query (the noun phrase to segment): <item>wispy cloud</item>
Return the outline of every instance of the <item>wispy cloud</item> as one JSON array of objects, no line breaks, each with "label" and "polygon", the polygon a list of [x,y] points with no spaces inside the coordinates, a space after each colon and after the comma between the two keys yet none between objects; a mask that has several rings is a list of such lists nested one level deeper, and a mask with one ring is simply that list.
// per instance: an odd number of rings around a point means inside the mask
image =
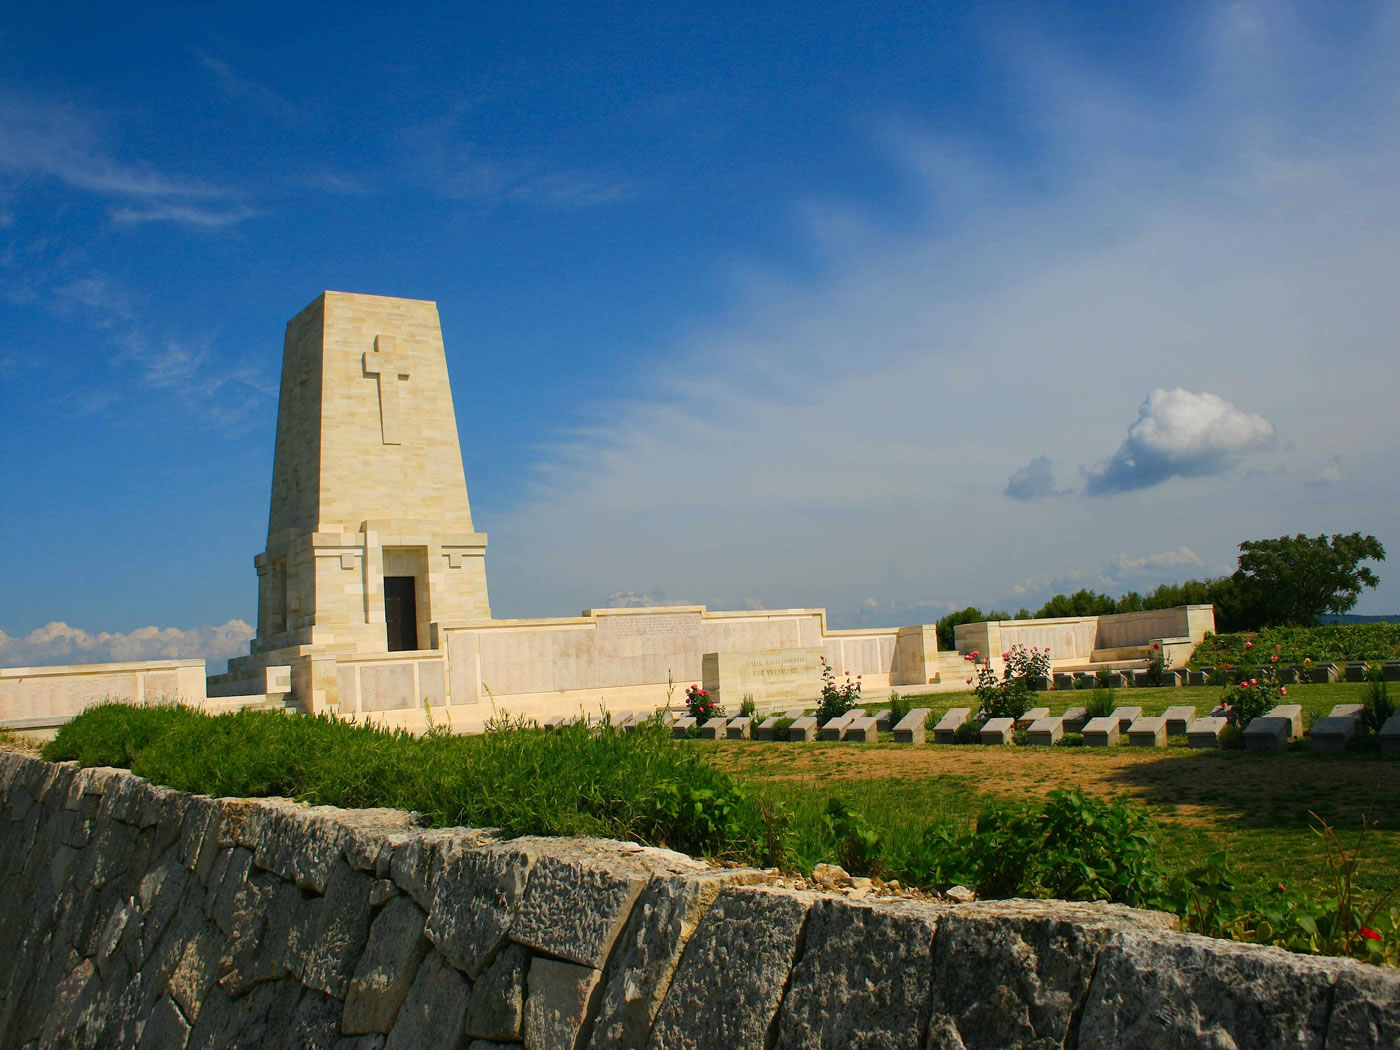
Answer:
[{"label": "wispy cloud", "polygon": [[[546,439],[528,495],[494,520],[493,600],[501,613],[550,611],[547,603],[624,589],[689,593],[717,606],[759,589],[774,605],[828,605],[836,619],[856,620],[870,595],[908,610],[919,599],[959,597],[983,605],[1054,565],[1097,565],[1107,550],[1191,551],[1215,565],[1251,536],[1325,529],[1348,508],[1300,503],[1292,485],[1215,473],[1229,462],[1270,469],[1287,453],[1266,447],[1273,432],[1344,454],[1350,473],[1377,479],[1372,504],[1400,509],[1391,463],[1400,453],[1400,432],[1387,425],[1400,361],[1391,351],[1400,309],[1387,275],[1400,271],[1400,100],[1390,61],[1400,44],[1400,18],[1381,4],[1355,36],[1328,39],[1259,8],[1263,31],[1230,17],[1236,3],[1197,23],[1189,50],[1164,54],[1183,86],[1168,97],[1144,98],[1139,83],[1086,72],[1082,56],[1057,54],[1040,33],[1005,39],[1009,91],[1024,99],[1031,163],[1006,164],[974,137],[880,127],[892,164],[922,198],[922,212],[874,218],[878,236],[851,236],[814,221],[795,187],[795,218],[809,223],[811,255],[791,271],[750,262],[736,275],[736,305],[638,368],[622,396]],[[1094,486],[1114,499],[1048,499],[1007,513],[1007,480],[1039,455],[1092,464],[1117,447]],[[1327,91],[1298,91],[1293,76],[1302,68]],[[1198,476],[1192,485],[1148,486],[1166,476]],[[1132,409],[1155,387],[1131,432]]]},{"label": "wispy cloud", "polygon": [[1238,465],[1248,453],[1272,448],[1275,436],[1274,426],[1260,414],[1246,412],[1215,394],[1158,388],[1140,405],[1138,419],[1129,427],[1127,438],[1113,456],[1086,470],[1086,495],[1099,496],[1151,487],[1175,477],[1196,478],[1221,474]]},{"label": "wispy cloud", "polygon": [[194,226],[228,225],[257,213],[240,202],[232,191],[204,180],[169,174],[142,160],[119,160],[97,115],[70,104],[7,92],[0,94],[0,169],[18,176],[52,178],[72,188],[112,201],[108,214],[117,222],[167,221]]},{"label": "wispy cloud", "polygon": [[106,333],[111,347],[111,364],[123,380],[116,384],[105,378],[99,387],[76,393],[74,405],[81,414],[101,413],[130,395],[130,376],[141,387],[176,392],[184,402],[198,405],[201,417],[216,427],[236,429],[266,410],[278,393],[275,384],[257,369],[211,347],[206,340],[154,334],[153,325],[144,317],[145,307],[137,295],[107,274],[93,273],[54,287],[49,301],[60,314],[79,311],[88,324]]},{"label": "wispy cloud", "polygon": [[194,53],[199,64],[212,74],[222,91],[231,98],[249,100],[269,112],[286,119],[296,118],[297,108],[271,88],[253,79],[236,72],[228,62],[196,48]]},{"label": "wispy cloud", "polygon": [[147,626],[128,632],[90,632],[57,620],[17,638],[0,630],[0,666],[47,666],[70,663],[93,663],[169,659],[205,659],[209,661],[225,661],[230,657],[244,654],[256,631],[246,622],[235,618],[223,624],[184,628]]},{"label": "wispy cloud", "polygon": [[1129,590],[1143,590],[1155,588],[1158,584],[1179,582],[1189,578],[1219,574],[1225,570],[1212,568],[1188,546],[1142,556],[1117,555],[1106,565],[1090,570],[1073,569],[1027,578],[1010,589],[1016,599],[1045,599],[1057,593],[1066,593],[1085,588],[1099,591],[1117,597]]},{"label": "wispy cloud", "polygon": [[406,130],[399,135],[406,177],[425,183],[442,196],[486,204],[516,203],[565,210],[585,208],[615,203],[635,194],[636,188],[634,181],[604,172],[557,166],[539,158],[503,157],[472,141],[457,114],[450,115]]}]

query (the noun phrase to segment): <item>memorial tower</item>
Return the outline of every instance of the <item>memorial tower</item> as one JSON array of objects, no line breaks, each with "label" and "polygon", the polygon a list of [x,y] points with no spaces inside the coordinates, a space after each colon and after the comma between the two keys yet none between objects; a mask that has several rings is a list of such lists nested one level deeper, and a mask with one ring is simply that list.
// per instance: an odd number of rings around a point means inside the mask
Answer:
[{"label": "memorial tower", "polygon": [[484,564],[486,537],[473,528],[438,313],[434,302],[326,291],[288,323],[285,337],[266,551],[254,558],[258,576],[258,624],[249,657],[232,659],[226,679],[245,678],[263,665],[291,664],[295,692],[312,686],[304,665],[311,656],[429,649],[432,622],[490,619]]}]

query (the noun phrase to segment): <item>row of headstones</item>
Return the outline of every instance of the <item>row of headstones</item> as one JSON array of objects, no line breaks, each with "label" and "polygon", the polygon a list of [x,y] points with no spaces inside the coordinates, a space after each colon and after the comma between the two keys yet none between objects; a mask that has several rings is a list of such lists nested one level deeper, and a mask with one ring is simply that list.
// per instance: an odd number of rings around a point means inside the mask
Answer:
[{"label": "row of headstones", "polygon": [[[1081,733],[1086,746],[1114,746],[1125,740],[1131,746],[1166,747],[1169,737],[1185,737],[1190,748],[1217,749],[1228,720],[1219,710],[1198,718],[1195,706],[1171,706],[1161,715],[1145,716],[1139,707],[1119,707],[1106,716],[1088,718],[1084,707],[1072,707],[1061,716],[1051,716],[1044,707],[1030,710],[1018,720],[1007,717],[990,719],[978,732],[983,744],[1012,744],[1016,728],[1025,728],[1029,745],[1050,746],[1061,741],[1065,733]],[[1304,736],[1301,705],[1279,705],[1248,723],[1243,732],[1246,749],[1275,751]],[[1361,704],[1339,704],[1313,725],[1308,735],[1314,752],[1342,752],[1361,726],[1364,711]],[[971,708],[956,708],[949,710],[934,729],[936,743],[954,743],[959,729],[971,718]],[[1400,754],[1400,712],[1384,722],[1379,734],[1382,754]]]},{"label": "row of headstones", "polygon": [[[1333,662],[1289,665],[1276,667],[1280,681],[1286,684],[1305,682],[1328,684],[1344,680],[1348,682],[1365,682],[1369,667],[1368,662],[1348,662],[1343,668]],[[1094,688],[1100,684],[1094,672],[1057,672],[1050,678],[1030,678],[1030,685],[1033,690],[1046,690],[1052,685],[1057,690]],[[1208,667],[1196,670],[1168,669],[1161,670],[1160,687],[1199,686],[1209,685],[1215,669]],[[1109,672],[1107,685],[1111,687],[1152,686],[1148,670]],[[1389,661],[1381,664],[1383,678],[1388,681],[1400,681],[1400,661]],[[1245,672],[1245,668],[1236,668],[1234,674]],[[1263,672],[1260,667],[1255,673]]]},{"label": "row of headstones", "polygon": [[[1090,718],[1084,707],[1071,707],[1063,715],[1051,715],[1047,707],[1032,708],[1018,718],[994,717],[981,726],[978,739],[984,744],[1012,744],[1017,728],[1026,730],[1029,746],[1054,746],[1068,733],[1081,734],[1086,746],[1111,747],[1125,740],[1131,746],[1166,747],[1169,737],[1185,737],[1190,748],[1217,749],[1228,719],[1218,710],[1200,718],[1194,705],[1168,707],[1162,715],[1144,716],[1139,706],[1120,706],[1106,716]],[[892,730],[897,743],[925,744],[929,708],[913,708],[896,725],[888,708],[869,714],[859,707],[821,724],[801,707],[766,716],[762,721],[753,716],[713,717],[698,727],[701,739],[774,740],[779,724],[788,721],[788,741],[838,741],[877,742],[880,732]],[[1246,749],[1275,751],[1304,736],[1301,704],[1279,705],[1248,723],[1243,732]],[[1312,750],[1327,753],[1344,751],[1361,726],[1364,711],[1361,704],[1338,704],[1326,716],[1317,720],[1308,734]],[[958,731],[974,717],[971,707],[950,708],[934,727],[934,743],[956,744]],[[1379,733],[1382,754],[1400,754],[1400,716],[1398,712],[1385,722]],[[676,738],[686,738],[697,724],[695,717],[666,709],[659,714]],[[653,712],[625,712],[610,722],[617,731],[631,731],[657,715]],[[543,725],[548,731],[579,717],[550,719]]]}]

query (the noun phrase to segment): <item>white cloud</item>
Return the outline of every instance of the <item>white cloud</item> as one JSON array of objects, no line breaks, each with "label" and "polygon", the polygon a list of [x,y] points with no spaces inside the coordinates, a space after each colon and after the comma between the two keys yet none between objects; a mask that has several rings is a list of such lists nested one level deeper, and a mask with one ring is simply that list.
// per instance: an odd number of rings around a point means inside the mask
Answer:
[{"label": "white cloud", "polygon": [[1182,582],[1186,579],[1223,574],[1223,570],[1214,570],[1190,548],[1184,546],[1176,549],[1141,556],[1117,555],[1105,566],[1096,570],[1069,569],[1055,574],[1044,574],[1024,579],[1010,589],[1015,598],[1047,598],[1058,593],[1066,593],[1085,588],[1118,597],[1127,591],[1154,589],[1158,584]]},{"label": "white cloud", "polygon": [[291,119],[297,115],[295,107],[274,90],[259,82],[235,72],[229,63],[217,57],[196,49],[194,53],[200,64],[212,74],[224,93],[233,98],[250,100],[260,107],[285,119]]},{"label": "white cloud", "polygon": [[52,622],[21,637],[13,637],[0,630],[0,666],[46,666],[58,664],[119,662],[161,659],[182,659],[203,658],[212,663],[247,653],[248,642],[256,635],[254,629],[242,620],[235,619],[218,626],[201,626],[187,629],[147,626],[128,632],[90,632],[58,621]]},{"label": "white cloud", "polygon": [[1179,388],[1153,390],[1140,407],[1138,419],[1129,427],[1127,439],[1113,456],[1086,470],[1086,495],[1105,495],[1150,487],[1176,477],[1202,477],[1220,474],[1238,465],[1248,453],[1271,448],[1275,437],[1274,426],[1261,415],[1246,412],[1213,393],[1196,393]]}]

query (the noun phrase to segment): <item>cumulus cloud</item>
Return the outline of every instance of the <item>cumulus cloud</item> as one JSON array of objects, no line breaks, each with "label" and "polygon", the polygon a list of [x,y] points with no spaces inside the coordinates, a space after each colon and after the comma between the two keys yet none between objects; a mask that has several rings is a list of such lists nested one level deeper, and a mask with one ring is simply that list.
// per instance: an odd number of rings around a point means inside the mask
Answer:
[{"label": "cumulus cloud", "polygon": [[1057,488],[1054,481],[1052,461],[1046,456],[1042,455],[1034,458],[1029,463],[1012,474],[1003,493],[1013,499],[1029,502],[1067,494],[1070,490]]},{"label": "cumulus cloud", "polygon": [[0,666],[43,666],[72,663],[96,663],[167,659],[203,658],[212,663],[245,653],[255,631],[250,625],[238,618],[217,626],[208,625],[188,628],[146,626],[129,632],[90,632],[56,620],[21,637],[10,636],[0,629]]},{"label": "cumulus cloud", "polygon": [[1138,418],[1129,428],[1128,437],[1113,456],[1087,469],[1086,495],[1101,496],[1147,488],[1177,477],[1203,477],[1222,473],[1239,464],[1248,453],[1272,447],[1275,436],[1274,427],[1264,416],[1247,412],[1215,394],[1206,392],[1197,393],[1178,388],[1153,390],[1140,407]]}]

